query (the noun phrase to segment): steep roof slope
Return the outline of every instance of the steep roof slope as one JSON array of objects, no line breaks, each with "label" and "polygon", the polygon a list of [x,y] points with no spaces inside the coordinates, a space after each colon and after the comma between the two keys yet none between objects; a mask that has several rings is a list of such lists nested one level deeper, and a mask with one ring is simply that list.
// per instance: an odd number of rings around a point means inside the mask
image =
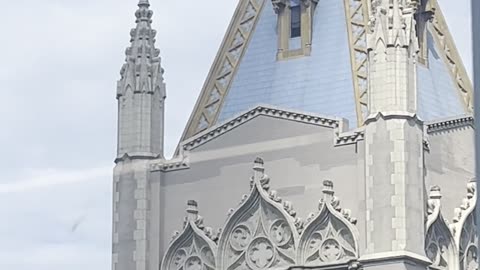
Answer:
[{"label": "steep roof slope", "polygon": [[[240,0],[236,11],[205,84],[182,137],[182,141],[259,104],[268,104],[289,109],[340,117],[348,119],[351,127],[361,126],[366,112],[368,88],[368,79],[365,34],[368,30],[369,0],[319,0],[313,16],[311,55],[284,60],[277,60],[278,41],[277,17],[271,0]],[[417,64],[418,115],[425,120],[430,120],[463,114],[471,110],[472,87],[440,9],[436,0],[430,0],[424,2],[434,18],[428,23],[426,41],[428,60],[426,64]]]},{"label": "steep roof slope", "polygon": [[343,117],[351,122],[356,123],[355,100],[353,88],[351,64],[344,5],[342,1],[334,0],[324,0],[319,2],[315,12],[313,24],[312,52],[311,56],[282,61],[276,61],[277,49],[277,16],[274,12],[270,1],[266,2],[252,38],[237,72],[219,115],[218,121],[223,121],[258,104],[270,104],[287,108]]}]

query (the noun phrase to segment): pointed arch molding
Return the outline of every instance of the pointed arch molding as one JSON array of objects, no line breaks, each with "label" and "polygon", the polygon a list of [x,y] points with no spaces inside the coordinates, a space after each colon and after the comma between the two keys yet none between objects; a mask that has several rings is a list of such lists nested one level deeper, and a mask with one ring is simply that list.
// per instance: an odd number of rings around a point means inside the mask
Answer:
[{"label": "pointed arch molding", "polygon": [[435,186],[431,189],[427,208],[428,214],[426,230],[425,247],[425,252],[427,256],[432,262],[432,266],[438,269],[458,270],[458,253],[452,233],[446,221],[443,217],[441,211],[441,195],[439,186]]},{"label": "pointed arch molding", "polygon": [[216,269],[215,260],[217,248],[211,229],[203,227],[203,221],[202,217],[198,216],[197,203],[194,201],[189,201],[187,212],[188,214],[185,220],[184,228],[182,232],[176,232],[172,241],[162,261],[161,270],[195,270],[199,269],[208,270],[212,270]]},{"label": "pointed arch molding", "polygon": [[254,29],[257,23],[259,15],[264,5],[264,0],[240,0],[233,18],[228,28],[227,33],[224,39],[203,87],[203,88],[188,122],[181,141],[185,140],[202,131],[214,125],[216,122],[223,103],[231,84],[232,80],[246,49]]},{"label": "pointed arch molding", "polygon": [[476,189],[476,180],[472,179],[467,185],[467,196],[463,201],[461,207],[455,209],[455,215],[451,226],[459,256],[459,270],[474,270],[478,269],[478,263],[477,259],[478,253],[478,236],[476,216],[476,198],[477,194]]},{"label": "pointed arch molding", "polygon": [[269,178],[264,172],[262,159],[256,159],[254,166],[254,175],[251,181],[251,192],[236,210],[232,212],[226,223],[219,241],[219,255],[217,259],[218,269],[248,269],[285,268],[295,264],[296,248],[299,236],[298,231],[300,227],[295,218],[296,214],[289,202],[284,202],[277,196],[275,191],[269,191]]},{"label": "pointed arch molding", "polygon": [[339,201],[333,194],[333,185],[331,181],[324,181],[324,196],[320,202],[318,213],[310,215],[306,223],[297,217],[291,202],[282,200],[275,191],[270,189],[270,179],[264,172],[264,165],[262,159],[257,158],[254,163],[253,174],[250,182],[251,188],[250,193],[244,196],[239,206],[235,209],[230,209],[226,223],[216,236],[210,228],[198,227],[202,220],[195,214],[188,214],[185,229],[177,235],[165,254],[161,270],[192,270],[196,269],[215,270],[233,270],[237,269],[256,270],[279,268],[286,268],[296,265],[322,265],[346,263],[358,258],[358,232],[354,225],[357,221],[350,216],[350,211],[339,207]]},{"label": "pointed arch molding", "polygon": [[433,17],[431,30],[434,38],[440,49],[442,57],[445,62],[458,90],[461,97],[464,102],[465,108],[467,112],[473,112],[473,88],[472,83],[468,75],[459,53],[454,42],[454,40],[449,31],[447,23],[439,5],[438,0],[431,0],[430,2],[435,13]]},{"label": "pointed arch molding", "polygon": [[339,200],[334,196],[333,189],[333,183],[328,180],[324,182],[324,189],[323,191],[324,197],[320,202],[319,207],[320,211],[316,214],[311,214],[307,220],[307,224],[302,234],[299,245],[298,262],[300,265],[311,266],[315,266],[333,263],[343,263],[358,258],[358,232],[355,226],[357,220],[350,216],[350,211],[346,209],[342,210],[339,206]]}]

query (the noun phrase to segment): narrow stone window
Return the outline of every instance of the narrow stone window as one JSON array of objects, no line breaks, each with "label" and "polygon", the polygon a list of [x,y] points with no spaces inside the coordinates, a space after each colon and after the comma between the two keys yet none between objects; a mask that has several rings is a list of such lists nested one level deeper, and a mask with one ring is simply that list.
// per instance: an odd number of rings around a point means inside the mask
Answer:
[{"label": "narrow stone window", "polygon": [[309,56],[311,52],[312,30],[312,25],[315,8],[319,0],[271,0],[275,12],[278,16],[278,26],[277,30],[278,38],[278,47],[277,60],[283,60],[305,56]]},{"label": "narrow stone window", "polygon": [[293,38],[300,37],[301,35],[301,5],[291,6],[291,18],[290,37]]}]

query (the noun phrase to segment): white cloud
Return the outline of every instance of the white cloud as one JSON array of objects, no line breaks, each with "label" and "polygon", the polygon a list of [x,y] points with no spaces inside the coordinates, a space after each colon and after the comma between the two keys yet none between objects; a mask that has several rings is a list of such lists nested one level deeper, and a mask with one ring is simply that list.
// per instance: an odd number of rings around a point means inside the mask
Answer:
[{"label": "white cloud", "polygon": [[6,193],[27,192],[31,191],[38,192],[37,189],[51,187],[57,185],[61,185],[98,180],[100,178],[107,179],[111,177],[112,171],[111,166],[105,167],[88,169],[84,169],[76,171],[71,171],[59,169],[33,170],[27,170],[25,178],[15,179],[15,181],[8,181],[5,183],[0,183],[0,193]]},{"label": "white cloud", "polygon": [[41,172],[28,172],[23,175],[37,175],[31,178],[21,178],[18,185],[2,184],[2,191],[0,198],[0,215],[4,219],[0,226],[0,269],[11,269],[18,270],[34,267],[39,270],[66,269],[107,269],[110,265],[111,229],[111,199],[112,193],[111,168],[95,168],[82,171],[48,170]]}]

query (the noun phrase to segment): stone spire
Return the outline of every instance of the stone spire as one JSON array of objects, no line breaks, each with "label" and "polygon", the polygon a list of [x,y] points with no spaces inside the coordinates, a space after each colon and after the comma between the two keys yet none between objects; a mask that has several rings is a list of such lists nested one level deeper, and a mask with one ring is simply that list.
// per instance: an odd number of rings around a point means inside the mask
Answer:
[{"label": "stone spire", "polygon": [[121,70],[121,78],[118,82],[117,91],[117,97],[119,104],[118,151],[117,160],[127,156],[131,157],[148,158],[163,157],[164,100],[166,96],[163,75],[163,70],[161,66],[160,50],[155,47],[155,41],[156,31],[151,27],[153,12],[149,9],[150,5],[148,0],[139,0],[138,9],[135,13],[137,26],[130,31],[131,41],[131,46],[126,49],[126,61]]},{"label": "stone spire", "polygon": [[149,179],[150,159],[163,158],[165,87],[159,49],[155,48],[155,40],[156,32],[151,26],[153,13],[147,0],[140,0],[135,14],[136,18],[136,26],[130,31],[131,43],[126,50],[126,59],[120,73],[121,77],[117,85],[118,115],[118,144],[114,180],[113,229],[113,270],[139,270],[158,269],[159,258],[150,258],[148,254],[160,254],[160,241],[156,227],[149,224],[160,224],[159,220],[151,212],[151,194],[155,194],[155,190],[159,192],[159,187]]},{"label": "stone spire", "polygon": [[418,43],[415,29],[416,22],[414,17],[418,6],[418,0],[396,0],[392,1],[384,0],[374,0],[372,3],[372,16],[370,19],[370,28],[371,32],[368,36],[368,49],[370,62],[369,73],[369,112],[370,116],[380,113],[396,112],[416,113],[417,106],[416,97],[416,92],[415,63],[418,50]]}]

